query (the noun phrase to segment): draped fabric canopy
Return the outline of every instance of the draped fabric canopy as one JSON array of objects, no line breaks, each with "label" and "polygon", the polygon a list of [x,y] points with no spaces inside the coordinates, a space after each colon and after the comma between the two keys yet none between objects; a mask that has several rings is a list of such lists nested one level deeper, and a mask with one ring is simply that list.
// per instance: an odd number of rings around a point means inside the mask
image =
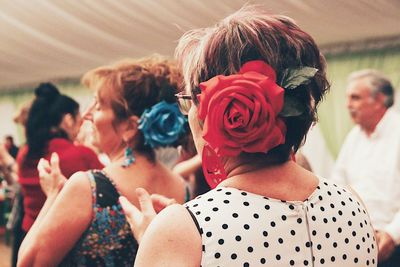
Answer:
[{"label": "draped fabric canopy", "polygon": [[[243,6],[248,1],[236,0],[105,0],[98,1],[92,0],[69,1],[59,0],[34,0],[30,1],[18,0],[0,0],[0,89],[10,89],[45,80],[80,76],[88,69],[126,57],[140,57],[155,53],[172,56],[177,41],[182,34],[189,29],[208,26]],[[293,18],[323,46],[359,40],[400,35],[400,0],[359,0],[355,1],[341,0],[262,0],[249,3],[261,4],[272,13],[287,15]]]}]

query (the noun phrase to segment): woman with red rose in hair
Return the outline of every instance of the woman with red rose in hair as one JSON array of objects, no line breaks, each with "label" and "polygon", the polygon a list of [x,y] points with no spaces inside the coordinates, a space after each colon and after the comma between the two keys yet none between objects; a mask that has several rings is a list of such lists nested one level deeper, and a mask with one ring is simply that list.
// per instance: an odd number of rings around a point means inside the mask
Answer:
[{"label": "woman with red rose in hair", "polygon": [[188,113],[189,123],[197,149],[202,158],[203,169],[208,182],[214,189],[181,206],[171,204],[156,216],[150,205],[149,196],[142,190],[138,191],[143,214],[121,199],[126,214],[136,234],[140,233],[138,225],[142,227],[150,220],[154,218],[142,237],[135,266],[342,266],[376,266],[377,249],[374,234],[365,208],[359,199],[347,189],[336,185],[303,169],[291,159],[304,140],[310,126],[316,119],[316,108],[329,86],[325,74],[325,61],[311,36],[300,29],[291,19],[284,16],[270,15],[253,7],[245,7],[212,27],[189,31],[180,40],[176,53],[182,68],[187,91],[177,95],[181,103],[181,110]]}]

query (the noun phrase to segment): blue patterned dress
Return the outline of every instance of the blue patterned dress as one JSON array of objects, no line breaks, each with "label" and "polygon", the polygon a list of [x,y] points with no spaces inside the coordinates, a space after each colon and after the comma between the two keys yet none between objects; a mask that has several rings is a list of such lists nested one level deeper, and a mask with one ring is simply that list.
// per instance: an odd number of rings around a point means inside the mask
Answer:
[{"label": "blue patterned dress", "polygon": [[118,267],[129,266],[133,266],[137,251],[138,245],[133,236],[118,200],[120,195],[113,182],[104,172],[97,170],[87,172],[90,182],[92,191],[93,207],[93,218],[89,227],[83,234],[75,246],[64,259],[60,266],[114,266]]}]

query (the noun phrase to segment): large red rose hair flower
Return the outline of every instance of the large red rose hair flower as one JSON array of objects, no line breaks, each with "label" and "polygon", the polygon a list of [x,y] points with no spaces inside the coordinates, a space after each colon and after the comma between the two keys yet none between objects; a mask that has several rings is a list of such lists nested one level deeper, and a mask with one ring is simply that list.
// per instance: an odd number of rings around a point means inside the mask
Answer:
[{"label": "large red rose hair flower", "polygon": [[237,74],[227,76],[219,75],[214,77],[207,81],[200,84],[201,93],[198,97],[200,102],[198,115],[201,120],[204,120],[203,137],[219,156],[235,156],[243,152],[247,152],[251,153],[260,152],[266,153],[271,149],[285,142],[286,126],[282,118],[278,116],[283,107],[284,101],[284,89],[276,84],[276,75],[273,68],[261,60],[256,60],[245,63]]}]

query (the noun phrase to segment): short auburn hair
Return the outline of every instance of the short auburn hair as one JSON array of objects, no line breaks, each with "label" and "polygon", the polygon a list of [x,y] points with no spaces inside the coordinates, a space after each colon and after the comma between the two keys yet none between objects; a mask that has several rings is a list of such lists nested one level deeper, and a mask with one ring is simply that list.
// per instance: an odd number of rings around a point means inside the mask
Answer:
[{"label": "short auburn hair", "polygon": [[326,63],[316,44],[311,36],[299,28],[293,20],[288,17],[279,15],[272,15],[255,6],[246,6],[222,20],[214,26],[206,28],[192,30],[184,34],[180,39],[175,53],[183,73],[185,85],[192,93],[193,100],[197,105],[199,100],[195,96],[200,93],[199,84],[217,75],[228,75],[238,73],[244,63],[254,60],[262,60],[271,66],[277,74],[277,81],[279,81],[285,69],[305,66],[317,68],[318,71],[309,84],[301,86],[292,92],[305,105],[305,112],[299,116],[285,118],[287,129],[285,143],[271,150],[268,154],[273,154],[278,157],[279,162],[287,161],[291,152],[296,151],[301,145],[312,123],[317,120],[316,107],[330,87],[326,77]]},{"label": "short auburn hair", "polygon": [[[99,67],[84,74],[81,80],[82,84],[89,88],[96,89],[101,89],[110,102],[111,106],[116,118],[116,122],[122,121],[133,115],[140,117],[145,110],[162,101],[172,103],[176,101],[175,94],[181,90],[182,80],[182,76],[174,61],[162,56],[156,54],[145,58],[137,59],[124,59],[113,64]],[[150,158],[154,160],[154,151],[149,145],[145,145],[143,136],[140,132],[140,138],[136,149],[147,154]]]}]

